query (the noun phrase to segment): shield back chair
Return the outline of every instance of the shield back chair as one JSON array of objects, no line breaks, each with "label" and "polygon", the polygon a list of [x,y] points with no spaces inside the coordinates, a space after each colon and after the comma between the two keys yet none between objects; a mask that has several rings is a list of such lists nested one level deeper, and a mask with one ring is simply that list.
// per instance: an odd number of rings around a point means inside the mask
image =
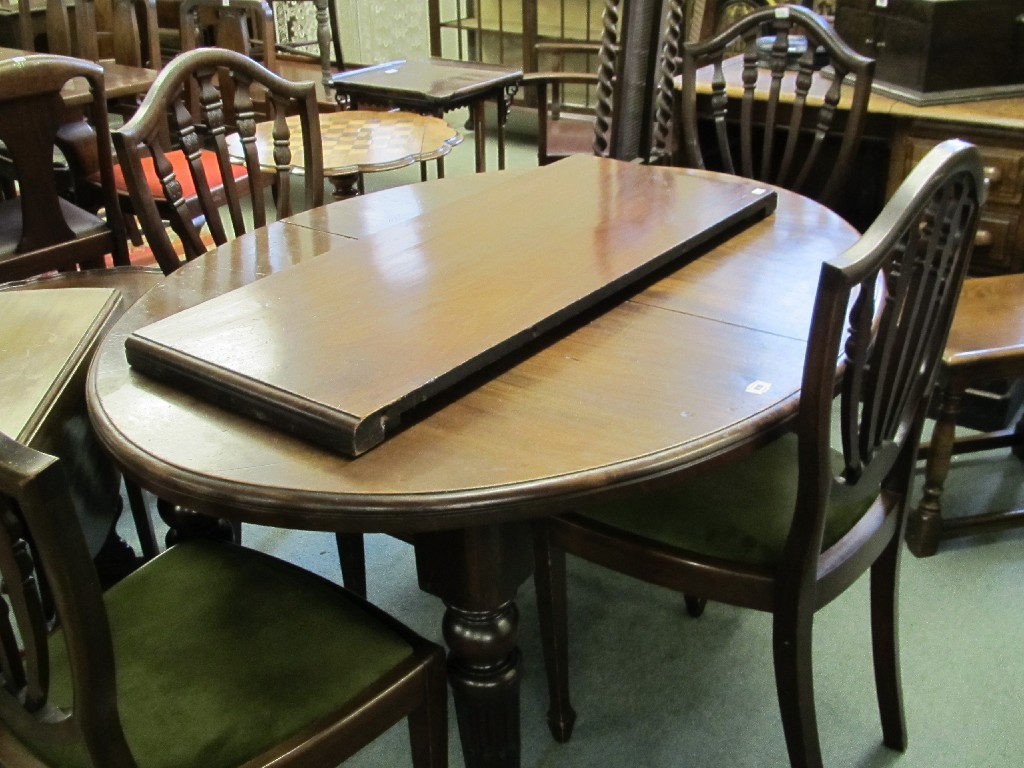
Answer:
[{"label": "shield back chair", "polygon": [[[656,93],[665,87],[671,93],[672,86],[662,65],[665,50],[672,52],[678,49],[683,4],[677,0],[604,0],[600,40],[577,43],[538,43],[537,54],[562,61],[571,56],[583,57],[588,63],[597,58],[597,71],[576,72],[560,71],[525,73],[522,87],[533,89],[536,98],[538,122],[538,164],[545,165],[572,154],[590,153],[624,160],[647,159],[650,152],[655,120]],[[563,116],[563,96],[567,86],[583,85],[593,89],[595,102],[593,119],[576,119],[580,116]]]},{"label": "shield back chair", "polygon": [[1016,381],[1024,377],[1024,273],[970,279],[965,282],[939,371],[939,386],[936,392],[936,419],[929,444],[922,452],[926,458],[924,492],[918,506],[910,515],[907,532],[908,546],[916,556],[935,555],[941,540],[957,537],[1004,530],[1024,525],[1024,509],[975,511],[966,515],[943,517],[942,493],[949,476],[952,455],[1011,447],[1014,454],[1024,461],[1024,415],[1012,426],[992,432],[956,437],[955,430],[965,394],[970,387],[984,387],[996,381]]},{"label": "shield back chair", "polygon": [[[854,52],[836,35],[825,19],[803,6],[789,5],[761,9],[749,14],[710,40],[684,44],[680,64],[681,90],[675,124],[678,132],[676,164],[725,172],[767,182],[807,195],[834,209],[840,201],[863,134],[875,62]],[[698,71],[710,67],[711,83],[709,97],[697,97]],[[737,46],[742,47],[742,59],[733,58]],[[754,97],[759,90],[766,94],[762,100]]]},{"label": "shield back chair", "polygon": [[7,604],[0,620],[0,761],[5,765],[122,768],[337,765],[393,725],[407,718],[414,766],[440,768],[447,764],[447,713],[443,651],[337,585],[288,563],[230,544],[208,541],[177,544],[102,594],[69,498],[60,461],[0,435],[0,565]]},{"label": "shield back chair", "polygon": [[[181,240],[185,261],[198,257],[213,244],[224,244],[228,238],[265,225],[269,215],[286,216],[292,212],[291,179],[303,178],[302,206],[309,209],[323,203],[322,152],[314,84],[288,82],[242,54],[218,48],[200,48],[182,53],[163,68],[136,114],[112,135],[120,163],[115,168],[115,185],[129,197],[131,207],[161,268],[168,274],[183,263],[167,232],[165,221]],[[249,85],[261,85],[273,110],[275,141],[284,146],[271,157],[260,157],[253,140],[256,117]],[[297,178],[292,171],[286,115],[299,113],[302,133],[305,175]],[[245,157],[233,158],[228,151],[226,110],[221,88],[226,78],[234,84],[231,107]],[[198,116],[189,108],[185,87],[190,85],[198,96]],[[241,204],[246,196],[250,199],[251,222]],[[221,213],[226,209],[228,229]]]},{"label": "shield back chair", "polygon": [[[774,663],[778,697],[790,760],[793,767],[822,766],[813,696],[811,650],[814,613],[842,593],[868,569],[871,575],[871,626],[877,693],[885,745],[902,751],[906,744],[897,644],[897,584],[906,508],[927,398],[967,265],[984,191],[980,156],[975,147],[956,140],[938,145],[911,173],[873,224],[852,248],[822,264],[805,357],[799,406],[791,433],[739,456],[722,457],[697,474],[615,500],[583,502],[536,525],[536,588],[550,692],[549,724],[556,739],[568,739],[576,716],[569,701],[565,555],[566,551],[623,573],[682,593],[772,613]],[[838,407],[842,439],[832,445],[831,417]]]}]

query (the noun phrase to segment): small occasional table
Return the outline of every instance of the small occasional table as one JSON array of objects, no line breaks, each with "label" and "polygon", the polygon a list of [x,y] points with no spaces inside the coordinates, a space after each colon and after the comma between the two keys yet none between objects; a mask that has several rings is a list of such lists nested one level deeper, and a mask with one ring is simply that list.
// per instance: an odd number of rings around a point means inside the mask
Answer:
[{"label": "small occasional table", "polygon": [[[423,165],[422,177],[426,180],[425,162],[438,160],[438,178],[444,177],[443,158],[463,140],[462,136],[442,119],[413,113],[351,110],[320,114],[323,151],[324,175],[334,187],[334,196],[338,198],[350,197],[355,193],[362,194],[362,174],[392,170],[419,162]],[[288,117],[292,161],[298,168],[303,156],[302,133],[298,116]],[[264,122],[257,125],[256,140],[260,156],[273,157],[274,144],[272,134],[273,122]],[[228,140],[232,155],[242,156],[238,135],[234,133]]]},{"label": "small occasional table", "polygon": [[505,126],[509,104],[523,76],[522,69],[479,63],[429,58],[412,60],[401,60],[336,74],[330,81],[338,95],[348,97],[355,103],[377,103],[439,116],[445,112],[465,106],[469,108],[475,137],[476,171],[486,171],[486,142],[485,103],[492,98],[497,106],[498,168],[505,169]]}]

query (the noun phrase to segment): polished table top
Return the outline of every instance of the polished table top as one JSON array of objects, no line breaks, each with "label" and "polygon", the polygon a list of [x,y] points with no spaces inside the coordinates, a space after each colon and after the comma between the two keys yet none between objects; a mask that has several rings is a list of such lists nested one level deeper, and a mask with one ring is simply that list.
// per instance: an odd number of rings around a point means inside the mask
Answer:
[{"label": "polished table top", "polygon": [[[329,205],[252,232],[182,267],[132,307],[105,340],[90,371],[87,393],[98,435],[128,474],[163,497],[205,512],[255,523],[324,530],[414,533],[420,586],[445,602],[444,633],[451,646],[449,668],[467,765],[518,766],[518,675],[516,591],[532,571],[529,519],[563,509],[577,497],[656,481],[731,451],[741,451],[779,431],[796,405],[811,308],[821,263],[856,241],[857,233],[839,217],[811,200],[780,190],[777,212],[639,287],[630,297],[537,340],[532,346],[424,407],[405,429],[357,459],[345,458],[150,380],[128,368],[123,345],[127,334],[136,328],[367,235],[384,231],[413,242],[433,236],[416,218],[425,211],[447,209],[471,249],[473,227],[509,227],[509,250],[557,236],[557,231],[533,231],[529,194],[503,211],[473,212],[474,193],[511,178],[506,172],[461,177],[398,188]],[[630,228],[609,232],[603,226],[606,212],[620,200],[615,161],[605,160],[608,175],[596,194],[565,184],[564,198],[595,201],[571,210],[592,222],[595,260]],[[396,282],[430,279],[430,266],[408,249],[401,260],[380,259],[380,268]],[[671,213],[670,201],[656,200],[633,212],[635,227],[657,226],[656,211]],[[550,177],[541,169],[528,172],[539,185]],[[537,251],[545,258],[559,257],[555,246]],[[651,168],[651,174],[700,172]]]},{"label": "polished table top", "polygon": [[[550,501],[684,467],[757,433],[762,422],[793,406],[819,264],[853,242],[856,234],[839,217],[804,199],[780,191],[779,211],[567,336],[554,338],[505,373],[497,372],[450,405],[431,413],[356,461],[331,454],[132,373],[125,360],[124,337],[135,328],[392,224],[395,237],[423,237],[414,215],[505,179],[496,173],[474,181],[466,178],[395,190],[305,213],[234,241],[177,271],[161,289],[135,305],[105,342],[92,378],[90,398],[102,433],[121,461],[148,486],[202,508],[228,506],[249,521],[327,529],[415,530],[486,522],[532,514],[517,507],[524,501]],[[395,280],[422,279],[430,264],[391,263]],[[522,199],[520,209],[500,213],[523,228],[509,243],[529,232],[530,199]],[[768,382],[767,393],[748,393],[752,382]],[[578,213],[601,218],[597,210]]]},{"label": "polished table top", "polygon": [[[112,99],[146,93],[158,74],[156,70],[123,65],[110,61],[101,62],[104,72],[104,85],[107,98]],[[86,103],[91,99],[88,89],[81,80],[75,80],[68,83],[63,92],[65,104],[71,106]],[[35,55],[32,52],[11,48],[0,47],[0,61]]]}]

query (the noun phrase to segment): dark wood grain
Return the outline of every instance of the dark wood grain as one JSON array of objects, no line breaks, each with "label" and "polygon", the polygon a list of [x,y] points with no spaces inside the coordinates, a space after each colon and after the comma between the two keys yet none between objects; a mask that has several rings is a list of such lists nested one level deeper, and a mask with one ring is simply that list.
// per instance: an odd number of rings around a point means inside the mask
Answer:
[{"label": "dark wood grain", "polygon": [[[519,177],[465,201],[463,206],[443,208],[137,331],[125,343],[129,362],[137,369],[353,457],[372,448],[396,430],[408,410],[711,239],[774,209],[775,196],[768,188],[720,177],[694,176],[683,170],[647,167],[583,155]],[[507,249],[507,234],[490,224],[488,212],[507,209],[524,198],[536,206],[530,227]]]},{"label": "dark wood grain", "polygon": [[[707,317],[700,334],[671,330],[675,324],[702,323],[699,313],[687,312],[682,287],[705,271],[721,251],[714,247],[610,313],[547,345],[444,407],[417,415],[414,423],[356,461],[331,453],[132,372],[124,356],[124,338],[136,329],[327,250],[326,234],[308,227],[322,218],[309,212],[236,239],[185,269],[131,310],[104,343],[90,386],[93,412],[105,441],[134,475],[169,498],[258,522],[331,530],[425,530],[530,516],[519,504],[602,489],[686,467],[729,446],[745,443],[789,412],[796,388],[757,361],[793,358],[791,320],[784,314],[762,312],[763,329],[744,328]],[[723,303],[746,308],[750,293],[785,295],[790,305],[811,304],[803,287],[813,284],[821,259],[850,245],[857,235],[841,218],[798,196],[780,192],[777,213],[730,239],[727,259],[736,271]],[[351,234],[359,237],[362,224],[418,212],[409,195],[429,206],[436,190],[495,184],[488,175],[397,189],[328,206],[322,219],[336,223],[333,234],[344,235],[344,221],[352,221]],[[641,357],[623,340],[624,329],[653,346],[665,345],[662,354]],[[789,269],[777,279],[759,258],[769,251],[786,257]],[[527,199],[504,212],[509,220],[526,221],[533,207]],[[731,386],[709,385],[702,371],[721,365],[721,375]],[[766,394],[751,397],[745,388],[757,378],[773,384]],[[715,400],[718,416],[691,408],[693,400]],[[689,290],[700,313],[707,302],[693,289]],[[600,330],[607,322],[616,325],[616,334]]]}]

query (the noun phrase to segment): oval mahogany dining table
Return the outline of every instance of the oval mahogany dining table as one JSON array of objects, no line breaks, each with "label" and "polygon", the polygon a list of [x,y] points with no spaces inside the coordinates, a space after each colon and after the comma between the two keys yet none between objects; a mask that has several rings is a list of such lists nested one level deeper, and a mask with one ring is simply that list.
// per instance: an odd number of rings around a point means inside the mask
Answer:
[{"label": "oval mahogany dining table", "polygon": [[[699,468],[751,449],[780,434],[795,411],[810,315],[821,262],[853,244],[859,234],[838,216],[813,201],[779,189],[777,210],[734,235],[718,237],[670,269],[662,269],[614,301],[606,301],[424,404],[386,441],[356,459],[342,456],[148,378],[126,363],[124,338],[137,328],[350,242],[375,235],[429,238],[420,214],[448,210],[445,220],[466,233],[466,248],[476,226],[505,230],[509,250],[537,246],[539,258],[558,258],[531,230],[533,199],[473,220],[458,215],[474,196],[525,173],[508,171],[426,182],[329,204],[240,237],[182,267],[130,308],[103,342],[90,370],[87,397],[98,435],[127,475],[162,498],[217,517],[263,525],[341,532],[388,532],[412,538],[421,588],[445,601],[443,628],[466,765],[519,765],[519,662],[515,592],[532,572],[532,522],[570,507],[578,499],[678,481]],[[396,250],[406,261],[381,264],[397,280],[429,280],[431,266]],[[588,216],[603,208],[571,208],[573,216]],[[580,194],[569,184],[562,192],[569,201]],[[662,168],[655,173],[699,173]]]}]

